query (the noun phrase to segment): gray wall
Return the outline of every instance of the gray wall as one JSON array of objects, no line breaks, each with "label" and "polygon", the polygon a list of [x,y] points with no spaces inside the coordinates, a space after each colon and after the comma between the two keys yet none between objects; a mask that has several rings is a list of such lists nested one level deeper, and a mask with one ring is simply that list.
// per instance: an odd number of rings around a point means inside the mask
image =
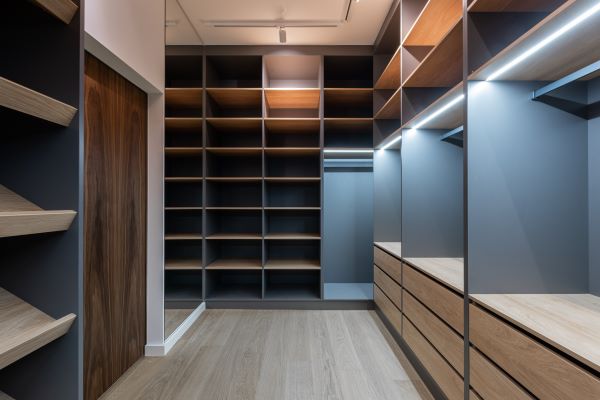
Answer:
[{"label": "gray wall", "polygon": [[476,91],[471,84],[468,106],[469,164],[469,281],[471,293],[536,293],[587,292],[588,284],[587,143],[587,121],[544,104],[531,101],[531,92],[542,84],[530,82],[485,82]]},{"label": "gray wall", "polygon": [[463,247],[463,149],[454,145],[440,141],[441,131],[421,130],[415,132],[404,131],[402,142],[402,219],[403,257],[462,257],[464,252]]},{"label": "gray wall", "polygon": [[373,158],[374,168],[374,240],[385,242],[401,242],[401,236],[402,222],[401,215],[402,178],[402,167],[401,154],[400,150],[391,150],[376,151]]},{"label": "gray wall", "polygon": [[[590,292],[596,295],[600,295],[600,117],[588,121],[588,154],[589,170],[588,172],[589,192],[589,288]],[[600,101],[600,77],[590,82],[589,95],[589,101],[592,102]]]},{"label": "gray wall", "polygon": [[327,168],[324,175],[324,220],[323,257],[322,261],[325,283],[368,283],[373,281],[373,176],[372,169],[357,169],[347,168],[331,169]]}]

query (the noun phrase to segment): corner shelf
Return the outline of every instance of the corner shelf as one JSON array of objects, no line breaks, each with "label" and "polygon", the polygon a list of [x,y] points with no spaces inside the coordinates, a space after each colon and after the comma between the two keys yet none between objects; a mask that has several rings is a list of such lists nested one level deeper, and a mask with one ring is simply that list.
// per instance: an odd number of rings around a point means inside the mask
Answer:
[{"label": "corner shelf", "polygon": [[394,90],[400,88],[400,80],[401,50],[399,46],[394,54],[379,77],[374,87],[376,89],[382,89],[380,90],[389,89]]},{"label": "corner shelf", "polygon": [[69,210],[53,211],[47,211],[42,209],[1,185],[0,186],[0,238],[61,231],[69,229],[77,213]]},{"label": "corner shelf", "polygon": [[69,314],[56,320],[2,288],[0,290],[0,370],[5,367],[66,334],[76,318],[75,314]]},{"label": "corner shelf", "polygon": [[462,0],[430,0],[425,5],[404,39],[402,45],[406,47],[411,46],[436,46],[446,34],[462,17]]},{"label": "corner shelf", "polygon": [[69,24],[79,8],[76,4],[69,0],[35,0],[36,4],[51,14],[65,23]]},{"label": "corner shelf", "polygon": [[0,77],[0,105],[7,108],[64,126],[69,126],[77,111],[77,109],[69,105],[52,98],[4,78]]},{"label": "corner shelf", "polygon": [[377,112],[374,117],[374,119],[379,119],[383,120],[388,119],[399,119],[401,111],[401,90],[399,87],[386,102]]}]

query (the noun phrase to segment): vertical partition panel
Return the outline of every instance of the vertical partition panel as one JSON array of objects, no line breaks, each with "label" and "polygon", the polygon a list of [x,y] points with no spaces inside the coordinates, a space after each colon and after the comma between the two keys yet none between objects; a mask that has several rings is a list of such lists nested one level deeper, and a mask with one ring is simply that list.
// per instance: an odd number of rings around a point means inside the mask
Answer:
[{"label": "vertical partition panel", "polygon": [[402,220],[401,206],[402,192],[402,170],[401,153],[399,149],[389,150],[379,150],[374,153],[373,164],[374,173],[373,175],[374,183],[374,213],[373,217],[374,223],[374,240],[377,242],[401,242]]},{"label": "vertical partition panel", "polygon": [[[589,200],[588,198],[589,212],[589,263],[590,267],[589,276],[589,291],[593,294],[600,295],[600,246],[597,245],[600,243],[600,116],[588,121],[588,182]],[[589,103],[600,101],[600,78],[597,78],[589,83]]]}]

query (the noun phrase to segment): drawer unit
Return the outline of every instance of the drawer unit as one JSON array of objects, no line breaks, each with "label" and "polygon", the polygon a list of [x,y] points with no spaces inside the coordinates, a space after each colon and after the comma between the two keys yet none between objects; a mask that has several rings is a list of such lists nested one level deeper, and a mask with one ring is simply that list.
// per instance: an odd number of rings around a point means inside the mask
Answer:
[{"label": "drawer unit", "polygon": [[401,276],[402,270],[402,264],[400,260],[386,252],[382,250],[378,247],[374,245],[374,263],[391,277],[399,284],[402,284]]},{"label": "drawer unit", "polygon": [[464,364],[464,339],[450,328],[409,293],[406,291],[403,292],[403,313],[420,331],[446,360],[460,373],[463,374]]},{"label": "drawer unit", "polygon": [[386,317],[396,330],[398,335],[401,335],[402,331],[402,316],[401,312],[383,292],[377,285],[374,285],[374,301],[381,311]]},{"label": "drawer unit", "polygon": [[374,282],[387,296],[395,305],[398,309],[402,310],[402,288],[397,283],[378,267],[374,265]]},{"label": "drawer unit", "polygon": [[441,319],[462,335],[464,323],[463,302],[463,298],[451,290],[406,264],[403,264],[403,287],[435,313]]},{"label": "drawer unit", "polygon": [[537,341],[531,338],[495,316],[471,303],[470,308],[470,340],[473,345],[537,397],[544,399],[600,399],[600,380],[588,372]]}]

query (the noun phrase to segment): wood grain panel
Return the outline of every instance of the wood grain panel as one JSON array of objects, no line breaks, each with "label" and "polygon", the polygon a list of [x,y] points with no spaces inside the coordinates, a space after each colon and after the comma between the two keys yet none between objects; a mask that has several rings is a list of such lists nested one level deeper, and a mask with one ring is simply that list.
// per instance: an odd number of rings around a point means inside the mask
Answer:
[{"label": "wood grain panel", "polygon": [[403,287],[435,313],[439,317],[462,335],[464,329],[463,324],[463,298],[406,264],[403,264]]},{"label": "wood grain panel", "polygon": [[403,46],[436,46],[440,41],[462,16],[462,0],[430,0],[425,5],[403,42]]},{"label": "wood grain panel", "polygon": [[396,330],[399,336],[402,334],[402,315],[400,310],[394,306],[392,302],[378,286],[374,284],[374,301],[381,311]]},{"label": "wood grain panel", "polygon": [[197,109],[202,113],[203,97],[202,88],[165,88],[165,107],[170,108]]},{"label": "wood grain panel", "polygon": [[320,89],[284,89],[272,88],[270,89],[265,89],[266,102],[268,107],[272,109],[318,109],[320,101]]},{"label": "wood grain panel", "polygon": [[464,384],[463,380],[460,376],[421,334],[413,324],[405,317],[403,317],[403,338],[432,377],[449,400],[462,400],[464,391],[463,388]]},{"label": "wood grain panel", "polygon": [[378,79],[374,87],[376,89],[389,89],[394,90],[400,88],[400,81],[401,49],[399,46],[398,48],[388,63]]},{"label": "wood grain panel", "polygon": [[375,246],[376,246],[385,251],[391,255],[399,259],[401,259],[402,255],[402,243],[400,242],[374,242]]},{"label": "wood grain panel", "polygon": [[0,212],[23,211],[43,211],[40,207],[15,193],[4,186],[0,185]]},{"label": "wood grain panel", "polygon": [[36,4],[43,8],[51,14],[67,24],[69,24],[75,14],[78,10],[78,6],[70,0],[34,0]]},{"label": "wood grain panel", "polygon": [[84,333],[84,399],[96,399],[143,355],[146,336],[146,317],[145,313],[146,295],[146,193],[147,95],[91,55],[85,54],[85,188],[84,270],[85,310]]},{"label": "wood grain panel", "polygon": [[551,12],[566,1],[564,0],[475,0],[469,7],[469,12]]},{"label": "wood grain panel", "polygon": [[464,367],[464,342],[463,337],[457,334],[445,324],[434,314],[425,307],[408,292],[404,290],[403,295],[403,311],[405,315],[421,332],[431,343],[444,358],[463,376]]},{"label": "wood grain panel", "polygon": [[253,88],[211,88],[206,89],[209,96],[221,107],[227,109],[234,109],[247,108],[260,107],[262,103],[262,90]]},{"label": "wood grain panel", "polygon": [[391,277],[399,284],[402,285],[402,264],[400,260],[386,252],[375,246],[374,247],[374,263]]},{"label": "wood grain panel", "polygon": [[409,263],[417,269],[461,293],[463,292],[464,284],[464,259],[460,258],[424,258],[405,258],[405,262]]},{"label": "wood grain panel", "polygon": [[600,380],[541,344],[513,328],[494,316],[475,305],[471,304],[470,309],[470,342],[537,397],[545,399],[595,399],[600,398]]},{"label": "wood grain panel", "polygon": [[399,119],[401,111],[401,90],[399,87],[392,95],[376,113],[373,119]]},{"label": "wood grain panel", "polygon": [[376,266],[374,266],[374,281],[377,286],[384,291],[387,297],[391,299],[398,309],[402,310],[402,289],[400,285],[399,285],[384,272]]}]

